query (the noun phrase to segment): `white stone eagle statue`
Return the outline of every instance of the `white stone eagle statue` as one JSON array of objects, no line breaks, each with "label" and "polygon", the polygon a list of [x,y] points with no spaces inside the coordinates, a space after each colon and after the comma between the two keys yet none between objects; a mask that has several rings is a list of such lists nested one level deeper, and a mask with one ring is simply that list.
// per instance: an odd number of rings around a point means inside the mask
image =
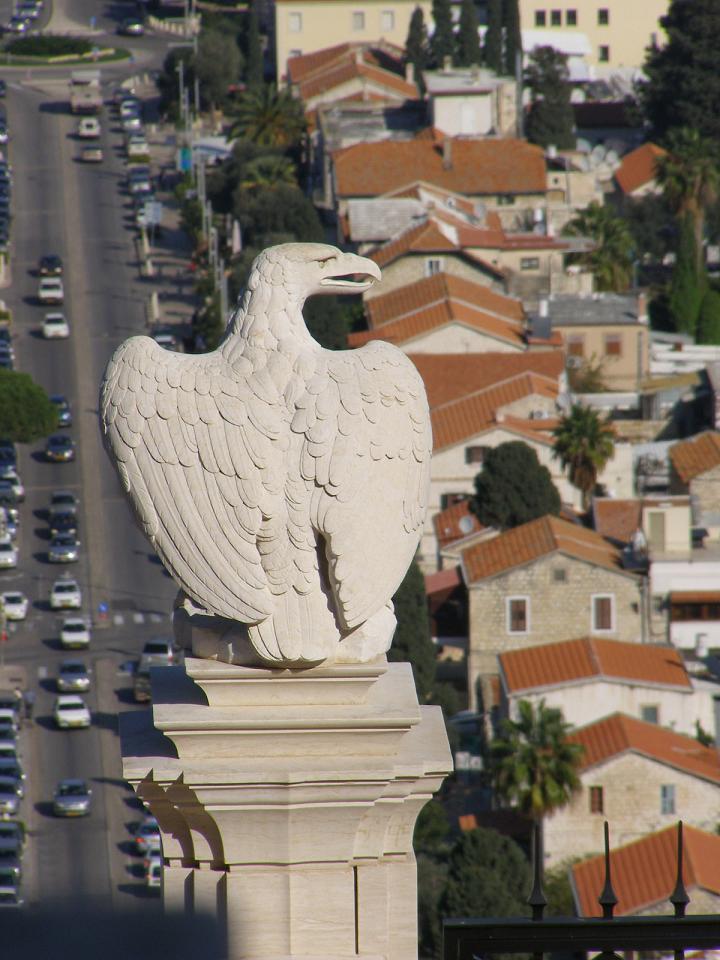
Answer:
[{"label": "white stone eagle statue", "polygon": [[355,351],[328,351],[309,335],[301,312],[309,295],[360,293],[381,276],[374,262],[325,244],[291,243],[265,249],[254,261],[246,289],[217,350],[200,356],[166,351],[148,337],[132,337],[117,350],[108,365],[100,393],[103,437],[144,533],[184,593],[190,613],[232,622],[266,665],[301,666],[326,660],[365,661],[386,652],[396,625],[391,601],[416,551],[425,515],[432,441],[427,400],[422,380],[412,362],[395,346],[376,340]]}]

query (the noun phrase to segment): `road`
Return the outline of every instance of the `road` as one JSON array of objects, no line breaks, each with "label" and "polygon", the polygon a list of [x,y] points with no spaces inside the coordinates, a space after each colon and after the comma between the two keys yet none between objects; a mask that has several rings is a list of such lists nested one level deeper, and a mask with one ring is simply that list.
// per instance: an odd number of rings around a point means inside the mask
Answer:
[{"label": "road", "polygon": [[[73,895],[122,908],[144,901],[142,883],[132,873],[134,862],[127,849],[128,825],[138,815],[128,788],[121,779],[115,713],[128,705],[130,681],[122,666],[137,656],[146,637],[170,632],[168,615],[176,589],[133,524],[115,475],[101,445],[97,415],[98,389],[104,366],[117,345],[129,335],[144,331],[146,291],[138,274],[122,172],[121,136],[104,110],[102,143],[107,159],[100,166],[77,163],[80,146],[73,133],[77,121],[68,114],[66,80],[37,77],[19,82],[8,75],[7,114],[12,135],[11,154],[14,175],[12,283],[0,294],[14,311],[17,368],[30,373],[50,393],[64,393],[72,402],[77,458],[73,464],[45,463],[42,442],[20,452],[20,466],[28,497],[21,510],[20,565],[17,571],[0,574],[0,589],[20,588],[32,599],[32,614],[11,633],[5,652],[6,660],[23,664],[37,687],[36,723],[24,734],[32,775],[23,813],[30,831],[25,897],[32,906]],[[62,571],[47,563],[44,510],[53,489],[72,489],[81,498],[82,559],[70,569],[83,590],[83,613],[93,617],[102,601],[109,606],[109,625],[94,630],[87,662],[91,664],[95,683],[86,700],[94,715],[91,730],[57,732],[50,718],[58,663],[65,655],[58,643],[59,617],[49,611],[48,596],[51,584]],[[60,253],[65,265],[65,311],[73,333],[68,341],[43,341],[37,334],[44,311],[35,301],[37,259],[44,253]],[[94,790],[92,816],[78,820],[57,820],[50,815],[49,803],[56,780],[71,776],[88,778]]]}]

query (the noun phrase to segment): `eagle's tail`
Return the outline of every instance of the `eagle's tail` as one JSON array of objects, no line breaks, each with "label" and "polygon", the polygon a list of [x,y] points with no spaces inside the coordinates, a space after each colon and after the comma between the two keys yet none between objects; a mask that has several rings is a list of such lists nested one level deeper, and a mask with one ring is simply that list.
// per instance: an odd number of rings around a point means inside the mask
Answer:
[{"label": "eagle's tail", "polygon": [[264,659],[286,665],[312,664],[334,656],[341,635],[328,599],[319,588],[303,594],[292,588],[275,597],[275,611],[269,618],[248,627],[249,638],[255,649]]}]

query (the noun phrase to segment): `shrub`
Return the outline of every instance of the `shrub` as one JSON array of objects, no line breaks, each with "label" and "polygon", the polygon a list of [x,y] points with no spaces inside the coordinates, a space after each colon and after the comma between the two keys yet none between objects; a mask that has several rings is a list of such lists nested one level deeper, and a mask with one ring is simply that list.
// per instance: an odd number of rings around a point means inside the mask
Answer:
[{"label": "shrub", "polygon": [[91,53],[93,45],[89,40],[81,38],[39,35],[19,37],[10,41],[6,47],[6,52],[20,56],[30,56],[47,57],[76,55],[80,56]]}]

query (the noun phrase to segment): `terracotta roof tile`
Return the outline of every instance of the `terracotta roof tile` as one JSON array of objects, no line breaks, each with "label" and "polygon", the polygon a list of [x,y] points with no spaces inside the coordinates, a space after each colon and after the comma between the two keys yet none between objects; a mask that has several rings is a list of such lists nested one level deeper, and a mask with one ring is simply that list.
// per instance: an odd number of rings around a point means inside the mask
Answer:
[{"label": "terracotta roof tile", "polygon": [[625,194],[631,194],[636,190],[654,180],[656,176],[655,167],[657,159],[666,155],[666,151],[652,143],[645,143],[624,156],[618,168],[615,173],[615,177],[620,187]]},{"label": "terracotta roof tile", "polygon": [[371,143],[360,143],[333,153],[337,194],[341,197],[377,196],[421,180],[457,193],[476,196],[504,194],[544,194],[546,189],[546,167],[542,149],[520,140],[510,139],[485,139],[452,137],[452,164],[444,167],[442,145],[434,139],[415,139],[411,141],[383,141]]},{"label": "terracotta roof tile", "polygon": [[372,64],[358,62],[354,54],[351,52],[343,58],[333,62],[324,69],[315,71],[298,82],[298,91],[302,100],[307,102],[311,99],[349,82],[354,79],[361,78],[386,90],[395,97],[406,99],[417,99],[419,93],[416,85],[393,73]]},{"label": "terracotta roof tile", "polygon": [[596,678],[611,678],[616,680],[674,687],[687,691],[692,687],[679,652],[670,647],[639,644],[592,637],[539,645],[503,653],[498,655],[507,693],[516,694],[526,690],[559,685]]},{"label": "terracotta roof tile", "polygon": [[287,60],[288,77],[292,83],[299,83],[304,77],[337,61],[354,49],[354,44],[344,43],[305,54],[292,57]]},{"label": "terracotta roof tile", "polygon": [[682,482],[687,483],[711,469],[720,465],[720,433],[713,431],[708,431],[671,446],[669,454],[672,464]]},{"label": "terracotta roof tile", "polygon": [[593,502],[593,525],[595,530],[604,537],[623,543],[630,543],[634,534],[642,524],[642,500],[636,499],[595,498]]},{"label": "terracotta roof tile", "polygon": [[[668,899],[675,886],[677,870],[677,828],[672,826],[612,851],[610,855],[612,882],[618,901],[616,915],[636,914]],[[683,880],[689,892],[699,888],[720,896],[720,836],[685,825],[683,830],[684,852]],[[588,917],[601,917],[603,912],[597,901],[605,881],[604,856],[601,855],[572,866],[572,877],[579,914]]]},{"label": "terracotta roof tile", "polygon": [[381,267],[385,266],[402,256],[410,252],[418,253],[433,252],[459,252],[460,248],[451,238],[444,234],[433,220],[426,220],[416,226],[412,226],[405,230],[398,236],[384,244],[368,256]]},{"label": "terracotta roof tile", "polygon": [[440,592],[447,592],[459,586],[463,583],[459,567],[450,567],[430,574],[426,574],[424,578],[426,592],[429,598],[433,594]]},{"label": "terracotta roof tile", "polygon": [[462,556],[466,582],[469,586],[531,562],[555,552],[560,552],[573,558],[610,569],[622,575],[633,576],[622,569],[620,552],[595,532],[553,516],[545,516],[504,532],[494,539],[476,544],[463,551]]},{"label": "terracotta roof tile", "polygon": [[433,525],[440,549],[455,541],[474,534],[484,529],[475,515],[469,508],[469,500],[464,500],[448,507],[444,510],[437,513],[433,518]]},{"label": "terracotta roof tile", "polygon": [[637,753],[687,773],[720,784],[720,756],[715,748],[704,746],[692,737],[681,735],[672,730],[622,714],[617,713],[571,732],[568,737],[569,742],[581,744],[584,749],[580,767],[584,770],[605,762],[612,758],[629,751]]}]

